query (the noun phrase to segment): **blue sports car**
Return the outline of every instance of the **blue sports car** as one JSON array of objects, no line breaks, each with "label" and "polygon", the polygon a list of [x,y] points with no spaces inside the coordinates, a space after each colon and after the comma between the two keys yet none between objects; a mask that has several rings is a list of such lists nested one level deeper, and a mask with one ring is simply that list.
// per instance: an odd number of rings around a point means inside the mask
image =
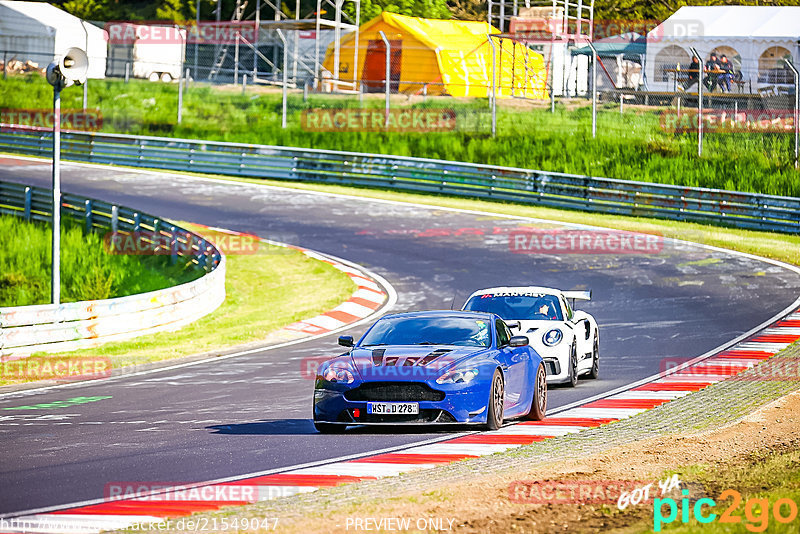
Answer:
[{"label": "blue sports car", "polygon": [[506,419],[523,417],[540,421],[545,416],[547,400],[546,376],[543,361],[524,336],[511,336],[509,329],[500,317],[492,313],[456,311],[427,311],[387,315],[375,322],[356,344],[351,336],[340,336],[339,344],[349,348],[348,352],[321,363],[316,376],[313,417],[317,430],[324,433],[342,431],[347,425],[446,424],[477,424],[489,429],[498,429]]}]

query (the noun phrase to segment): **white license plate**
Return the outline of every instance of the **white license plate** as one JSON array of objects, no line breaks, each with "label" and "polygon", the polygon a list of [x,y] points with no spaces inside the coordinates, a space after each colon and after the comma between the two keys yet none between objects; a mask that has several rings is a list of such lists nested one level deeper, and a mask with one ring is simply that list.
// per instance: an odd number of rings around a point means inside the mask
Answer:
[{"label": "white license plate", "polygon": [[398,415],[405,414],[419,414],[419,407],[418,403],[398,403],[376,402],[367,402],[367,414],[374,414]]}]

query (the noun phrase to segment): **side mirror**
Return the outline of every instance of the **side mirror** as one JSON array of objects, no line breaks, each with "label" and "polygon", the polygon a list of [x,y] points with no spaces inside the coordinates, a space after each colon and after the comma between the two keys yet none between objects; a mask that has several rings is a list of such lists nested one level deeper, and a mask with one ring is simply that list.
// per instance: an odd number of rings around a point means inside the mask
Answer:
[{"label": "side mirror", "polygon": [[519,336],[514,336],[510,338],[509,345],[511,347],[521,347],[529,345],[529,337],[521,335]]},{"label": "side mirror", "polygon": [[340,336],[338,339],[338,344],[345,347],[353,347],[354,345],[354,341],[352,336]]},{"label": "side mirror", "polygon": [[509,329],[516,328],[516,329],[520,329],[520,322],[518,321],[504,321],[506,325]]}]

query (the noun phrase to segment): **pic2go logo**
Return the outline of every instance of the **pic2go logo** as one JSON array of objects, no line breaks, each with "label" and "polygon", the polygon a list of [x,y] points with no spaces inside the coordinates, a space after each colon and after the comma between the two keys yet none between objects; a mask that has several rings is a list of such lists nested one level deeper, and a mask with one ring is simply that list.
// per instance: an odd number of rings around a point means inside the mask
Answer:
[{"label": "pic2go logo", "polygon": [[[718,504],[711,498],[700,498],[691,505],[688,497],[689,491],[683,489],[680,510],[682,523],[688,523],[690,519],[690,508],[695,520],[703,524],[711,523],[718,519],[719,523],[742,523],[743,517],[732,513],[739,508],[742,501],[741,494],[735,490],[729,489],[722,492],[719,497],[720,502],[729,498],[733,500],[720,516],[707,510],[714,507]],[[745,528],[751,532],[763,532],[769,527],[770,507],[769,499],[763,498],[751,498],[746,501],[744,508]],[[679,510],[676,501],[671,498],[654,498],[654,518],[653,523],[655,532],[660,532],[663,525],[673,523],[677,518]],[[771,509],[772,516],[778,523],[787,524],[795,520],[798,515],[798,508],[796,503],[788,498],[781,498],[776,501]],[[665,517],[665,505],[668,511]]]}]

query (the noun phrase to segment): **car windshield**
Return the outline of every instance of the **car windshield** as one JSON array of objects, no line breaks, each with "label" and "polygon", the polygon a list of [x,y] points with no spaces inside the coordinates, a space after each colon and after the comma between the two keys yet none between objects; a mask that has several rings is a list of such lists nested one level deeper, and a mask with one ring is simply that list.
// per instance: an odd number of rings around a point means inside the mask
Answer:
[{"label": "car windshield", "polygon": [[464,306],[465,310],[495,313],[505,320],[549,320],[562,321],[563,317],[558,298],[554,295],[531,293],[494,293],[473,296]]},{"label": "car windshield", "polygon": [[380,320],[366,333],[359,346],[391,345],[451,345],[485,347],[491,346],[490,324],[488,320],[459,317],[391,317]]}]

